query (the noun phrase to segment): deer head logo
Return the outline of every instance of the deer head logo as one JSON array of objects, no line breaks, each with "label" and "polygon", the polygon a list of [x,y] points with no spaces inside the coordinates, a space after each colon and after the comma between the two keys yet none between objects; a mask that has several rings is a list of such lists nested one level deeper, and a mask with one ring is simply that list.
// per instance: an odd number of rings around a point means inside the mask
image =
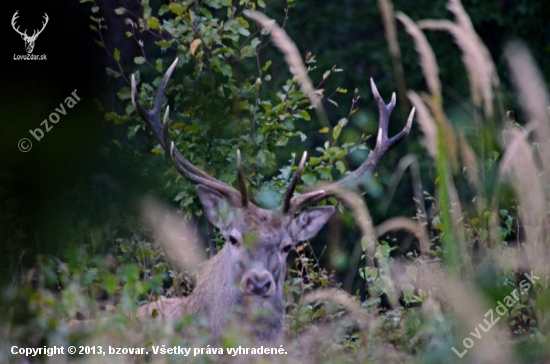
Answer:
[{"label": "deer head logo", "polygon": [[30,36],[26,34],[26,30],[23,32],[19,31],[19,27],[16,27],[16,20],[18,17],[18,10],[13,16],[11,23],[13,28],[16,32],[20,34],[25,43],[25,48],[28,54],[32,53],[34,48],[35,42],[39,34],[43,31],[47,24],[49,19],[46,13],[44,15],[45,21],[43,22],[42,29],[38,30],[34,30],[33,34]]}]

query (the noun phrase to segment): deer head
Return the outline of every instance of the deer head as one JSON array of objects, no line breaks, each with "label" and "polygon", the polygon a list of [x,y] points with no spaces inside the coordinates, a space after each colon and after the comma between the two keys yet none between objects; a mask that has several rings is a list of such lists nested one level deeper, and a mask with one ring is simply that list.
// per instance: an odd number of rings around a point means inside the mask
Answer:
[{"label": "deer head", "polygon": [[16,27],[16,20],[18,17],[18,10],[13,16],[11,23],[14,30],[19,34],[20,34],[25,43],[25,47],[28,54],[32,53],[34,48],[35,42],[39,34],[43,31],[47,24],[49,19],[46,13],[44,15],[45,20],[42,25],[42,29],[38,30],[34,30],[32,35],[30,36],[26,34],[26,30],[23,32],[19,31],[19,27]]},{"label": "deer head", "polygon": [[391,139],[387,137],[389,115],[395,105],[395,93],[389,105],[384,104],[372,79],[371,87],[380,110],[380,127],[376,146],[366,161],[356,170],[340,181],[294,197],[294,191],[306,161],[308,153],[304,153],[284,195],[282,207],[274,210],[266,210],[258,207],[250,202],[240,159],[240,154],[237,150],[237,178],[238,190],[216,179],[198,168],[185,158],[170,139],[168,132],[169,107],[167,107],[162,123],[160,114],[166,86],[178,60],[176,59],[166,72],[159,86],[152,111],[148,111],[138,101],[135,79],[132,75],[132,101],[139,114],[145,121],[175,167],[186,179],[197,185],[198,195],[207,219],[220,230],[226,241],[225,246],[208,264],[195,290],[186,303],[188,315],[201,312],[208,318],[216,337],[223,324],[220,318],[229,308],[234,306],[267,308],[270,316],[254,319],[253,329],[257,338],[263,341],[276,341],[281,339],[283,323],[283,287],[287,253],[297,242],[309,239],[316,235],[332,215],[335,208],[331,206],[317,207],[301,210],[334,194],[337,189],[355,182],[368,173],[373,173],[384,154],[406,136],[410,129],[414,113],[413,108],[406,126],[400,133]]}]

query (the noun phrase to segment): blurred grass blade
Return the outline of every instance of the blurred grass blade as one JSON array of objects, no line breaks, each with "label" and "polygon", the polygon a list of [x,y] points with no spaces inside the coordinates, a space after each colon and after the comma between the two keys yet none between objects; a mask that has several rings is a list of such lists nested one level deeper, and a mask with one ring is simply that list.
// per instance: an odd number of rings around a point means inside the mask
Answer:
[{"label": "blurred grass blade", "polygon": [[167,252],[166,256],[170,258],[181,270],[186,270],[193,271],[198,269],[199,264],[205,260],[201,242],[194,229],[177,214],[157,200],[149,196],[142,201],[142,214],[152,229],[157,240],[160,244]]}]

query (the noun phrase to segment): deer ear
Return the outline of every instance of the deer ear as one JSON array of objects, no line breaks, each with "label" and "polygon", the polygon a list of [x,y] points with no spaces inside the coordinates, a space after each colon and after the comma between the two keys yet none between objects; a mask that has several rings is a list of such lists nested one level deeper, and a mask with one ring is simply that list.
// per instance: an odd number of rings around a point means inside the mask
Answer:
[{"label": "deer ear", "polygon": [[214,190],[203,185],[198,185],[197,188],[199,198],[203,207],[203,210],[209,222],[220,229],[225,229],[235,220],[235,212],[227,199],[222,195]]},{"label": "deer ear", "polygon": [[335,210],[333,206],[324,206],[322,207],[315,207],[302,212],[302,213],[291,221],[290,228],[290,234],[294,241],[301,241],[309,239],[316,235],[320,229],[324,226]]}]

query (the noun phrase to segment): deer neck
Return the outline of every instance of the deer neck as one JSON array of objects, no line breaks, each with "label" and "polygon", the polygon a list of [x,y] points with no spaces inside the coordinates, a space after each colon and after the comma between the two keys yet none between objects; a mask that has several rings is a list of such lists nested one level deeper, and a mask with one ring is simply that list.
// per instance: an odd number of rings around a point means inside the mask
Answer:
[{"label": "deer neck", "polygon": [[277,292],[268,299],[258,299],[253,297],[243,296],[239,288],[239,282],[232,274],[232,263],[229,257],[229,250],[227,246],[219,251],[207,264],[199,279],[195,289],[188,299],[187,306],[187,312],[192,315],[204,316],[208,321],[213,339],[218,340],[223,329],[236,322],[247,322],[251,325],[254,336],[258,341],[263,342],[277,343],[282,341],[284,314],[284,309],[282,288],[284,281],[284,274],[277,278]]}]

